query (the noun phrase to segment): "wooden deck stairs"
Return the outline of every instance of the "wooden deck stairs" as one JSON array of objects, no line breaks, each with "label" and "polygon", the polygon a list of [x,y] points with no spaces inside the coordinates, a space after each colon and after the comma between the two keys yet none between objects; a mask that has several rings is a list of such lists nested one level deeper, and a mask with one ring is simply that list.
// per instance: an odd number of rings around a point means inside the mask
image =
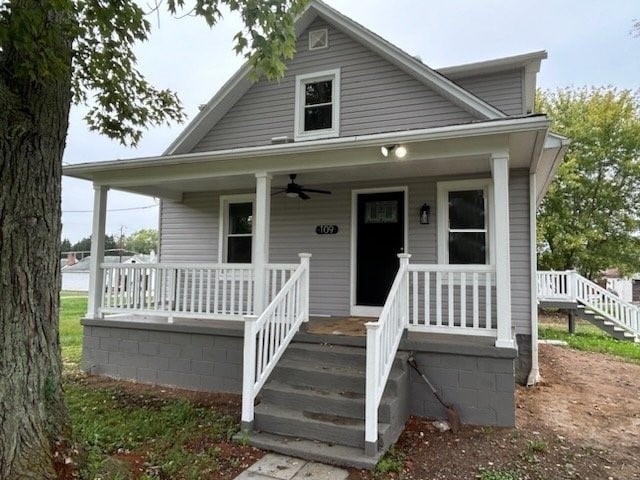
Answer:
[{"label": "wooden deck stairs", "polygon": [[538,303],[541,308],[556,308],[568,311],[570,316],[574,315],[585,320],[619,340],[640,343],[640,307],[622,300],[617,296],[573,271],[558,272],[554,271],[538,272],[537,279]]}]

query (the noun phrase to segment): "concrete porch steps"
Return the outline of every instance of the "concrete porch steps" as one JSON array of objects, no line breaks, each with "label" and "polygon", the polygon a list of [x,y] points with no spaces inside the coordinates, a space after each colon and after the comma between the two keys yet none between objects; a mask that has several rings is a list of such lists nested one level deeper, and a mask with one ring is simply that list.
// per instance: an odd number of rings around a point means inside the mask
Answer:
[{"label": "concrete porch steps", "polygon": [[[374,456],[368,457],[364,455],[365,375],[366,356],[364,348],[320,344],[292,343],[275,369],[261,393],[255,410],[254,431],[248,440],[256,446],[312,460],[327,462],[345,466],[373,467],[380,456],[396,441],[408,416],[409,371],[406,362],[407,352],[398,352],[379,409],[378,453]],[[308,450],[314,455],[306,455]]]}]

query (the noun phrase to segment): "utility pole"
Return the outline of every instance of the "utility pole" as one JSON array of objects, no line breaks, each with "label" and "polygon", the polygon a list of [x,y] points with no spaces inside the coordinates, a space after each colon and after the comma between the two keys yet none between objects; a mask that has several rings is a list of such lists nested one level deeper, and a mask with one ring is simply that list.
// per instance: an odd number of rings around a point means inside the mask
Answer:
[{"label": "utility pole", "polygon": [[124,227],[125,226],[121,225],[120,230],[120,235],[118,244],[119,250],[119,263],[122,263],[123,252],[124,246],[124,235],[123,230],[124,232]]}]

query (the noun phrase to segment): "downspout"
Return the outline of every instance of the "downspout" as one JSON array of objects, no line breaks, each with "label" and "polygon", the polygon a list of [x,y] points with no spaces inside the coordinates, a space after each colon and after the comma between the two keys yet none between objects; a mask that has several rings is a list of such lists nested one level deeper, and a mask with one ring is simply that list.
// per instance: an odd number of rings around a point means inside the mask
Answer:
[{"label": "downspout", "polygon": [[537,257],[536,210],[536,173],[530,173],[529,178],[529,195],[530,237],[530,252],[531,294],[531,369],[527,381],[527,386],[533,386],[540,380],[538,357],[538,311],[537,288]]}]

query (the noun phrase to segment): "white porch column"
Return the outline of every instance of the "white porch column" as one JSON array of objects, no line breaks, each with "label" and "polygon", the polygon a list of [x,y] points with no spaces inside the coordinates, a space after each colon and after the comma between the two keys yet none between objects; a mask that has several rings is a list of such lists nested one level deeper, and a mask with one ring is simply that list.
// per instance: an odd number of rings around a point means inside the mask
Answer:
[{"label": "white porch column", "polygon": [[508,171],[509,157],[507,153],[492,154],[490,159],[493,181],[493,232],[496,271],[496,300],[497,332],[496,347],[503,348],[515,348],[515,342],[512,335],[511,306],[510,254],[509,201],[509,176]]},{"label": "white porch column", "polygon": [[101,305],[103,285],[103,277],[100,265],[104,259],[106,213],[108,186],[94,185],[94,200],[91,242],[90,259],[90,273],[87,318],[99,318],[99,309]]},{"label": "white porch column", "polygon": [[265,295],[266,265],[269,260],[270,213],[271,185],[271,176],[265,172],[256,173],[256,199],[253,225],[254,233],[253,258],[255,286],[254,289],[254,311],[255,315],[259,316],[267,305]]}]

